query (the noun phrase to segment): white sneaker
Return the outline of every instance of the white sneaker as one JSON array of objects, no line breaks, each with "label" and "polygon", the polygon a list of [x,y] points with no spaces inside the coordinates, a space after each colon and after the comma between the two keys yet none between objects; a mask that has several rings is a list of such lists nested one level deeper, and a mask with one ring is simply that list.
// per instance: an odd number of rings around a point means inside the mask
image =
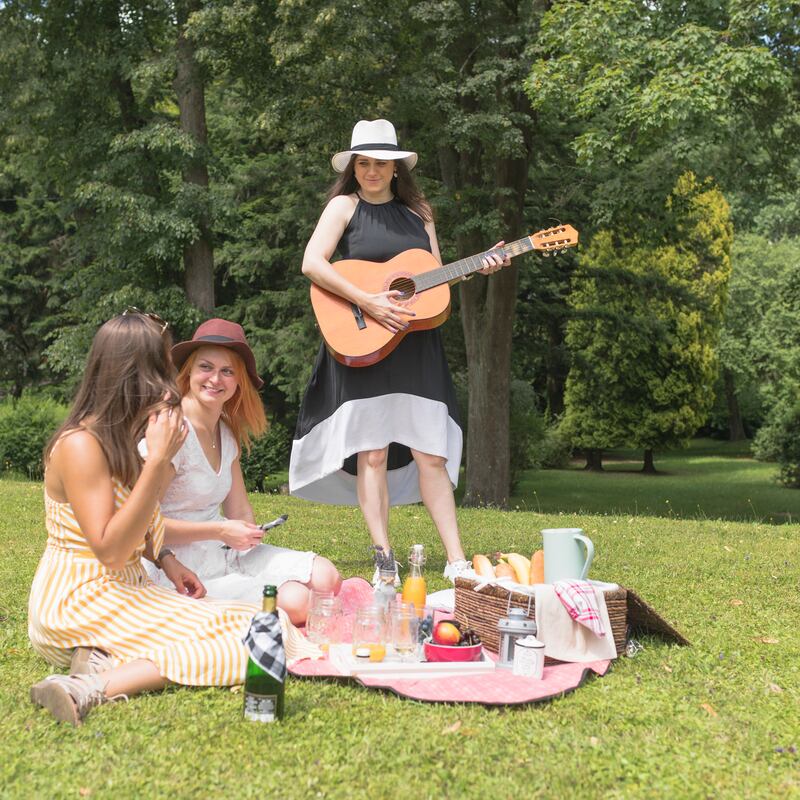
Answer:
[{"label": "white sneaker", "polygon": [[450,580],[454,584],[457,577],[472,577],[473,574],[471,562],[464,560],[458,560],[447,564],[443,573],[443,577]]}]

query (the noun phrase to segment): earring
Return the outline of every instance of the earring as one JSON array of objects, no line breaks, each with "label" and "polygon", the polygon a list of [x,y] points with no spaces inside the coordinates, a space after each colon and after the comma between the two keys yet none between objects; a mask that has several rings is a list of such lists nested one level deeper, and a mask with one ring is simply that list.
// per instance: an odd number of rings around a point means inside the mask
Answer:
[{"label": "earring", "polygon": [[398,173],[396,172],[394,172],[394,178],[397,178],[398,177]]}]

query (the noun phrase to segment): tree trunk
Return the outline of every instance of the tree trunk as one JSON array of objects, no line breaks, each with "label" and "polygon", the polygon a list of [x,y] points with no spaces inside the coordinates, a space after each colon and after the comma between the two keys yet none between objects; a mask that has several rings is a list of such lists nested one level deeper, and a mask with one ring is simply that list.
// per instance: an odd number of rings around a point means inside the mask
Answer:
[{"label": "tree trunk", "polygon": [[[507,507],[510,488],[510,383],[513,322],[517,296],[518,266],[514,263],[490,277],[477,276],[474,281],[460,284],[461,315],[467,355],[469,397],[465,505]],[[496,161],[498,208],[502,222],[502,237],[511,242],[520,236],[528,159],[503,158]],[[481,247],[493,244],[487,241]]]},{"label": "tree trunk", "polygon": [[187,297],[194,305],[207,312],[213,311],[215,305],[214,290],[214,263],[208,204],[207,134],[203,77],[200,67],[195,58],[194,45],[185,35],[186,24],[191,13],[201,8],[199,0],[176,3],[178,27],[177,52],[177,69],[174,83],[180,115],[181,129],[194,139],[196,147],[195,154],[183,174],[184,183],[192,185],[200,199],[201,206],[196,219],[199,235],[184,247],[184,284]]},{"label": "tree trunk", "polygon": [[584,469],[590,471],[604,471],[602,463],[603,453],[602,449],[598,449],[590,448],[585,451],[586,463]]},{"label": "tree trunk", "polygon": [[646,449],[644,452],[644,460],[642,472],[648,474],[656,474],[657,472],[654,463],[654,451],[651,449]]},{"label": "tree trunk", "polygon": [[733,442],[745,440],[747,437],[735,388],[734,377],[730,370],[724,368],[723,372],[724,384],[728,410],[729,440]]}]

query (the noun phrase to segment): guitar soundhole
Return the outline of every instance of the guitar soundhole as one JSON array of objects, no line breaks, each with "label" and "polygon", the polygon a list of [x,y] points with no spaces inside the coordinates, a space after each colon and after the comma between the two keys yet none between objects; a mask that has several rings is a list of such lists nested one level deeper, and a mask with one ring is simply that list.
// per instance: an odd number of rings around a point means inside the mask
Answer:
[{"label": "guitar soundhole", "polygon": [[398,300],[408,300],[413,297],[416,291],[416,287],[413,281],[407,277],[401,277],[393,280],[389,285],[389,289],[393,291],[398,291],[402,293]]}]

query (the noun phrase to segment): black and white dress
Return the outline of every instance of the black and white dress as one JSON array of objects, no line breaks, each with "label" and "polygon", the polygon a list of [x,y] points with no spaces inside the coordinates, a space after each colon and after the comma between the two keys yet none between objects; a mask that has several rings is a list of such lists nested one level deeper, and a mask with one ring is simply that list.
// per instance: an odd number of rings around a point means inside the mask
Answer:
[{"label": "black and white dress", "polygon": [[[454,488],[457,484],[462,448],[462,436],[456,397],[438,329],[408,333],[394,351],[377,364],[366,367],[347,367],[334,360],[322,342],[300,410],[291,453],[289,484],[291,495],[321,503],[357,505],[356,483],[357,453],[389,446],[388,461],[389,504],[393,505],[420,502],[418,472],[409,448],[445,458],[447,471]],[[410,248],[432,249],[421,218],[395,199],[383,204],[373,204],[360,200],[336,248],[341,257],[383,262]]]}]

